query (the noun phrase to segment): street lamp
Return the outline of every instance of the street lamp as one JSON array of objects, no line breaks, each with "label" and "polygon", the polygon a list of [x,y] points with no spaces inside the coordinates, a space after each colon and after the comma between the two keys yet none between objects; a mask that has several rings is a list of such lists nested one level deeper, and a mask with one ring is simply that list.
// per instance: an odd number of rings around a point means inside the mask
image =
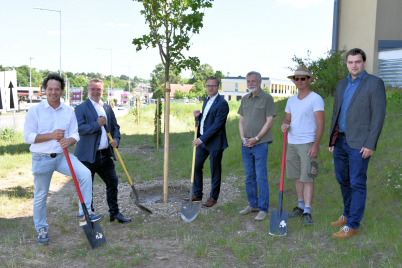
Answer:
[{"label": "street lamp", "polygon": [[56,10],[48,9],[37,7],[33,9],[36,9],[44,11],[58,12],[60,16],[60,65],[59,70],[60,76],[62,76],[61,61],[61,35],[62,37],[61,28],[61,10]]},{"label": "street lamp", "polygon": [[113,88],[112,72],[112,49],[106,48],[97,48],[95,49],[102,50],[109,50],[111,54],[111,77],[110,75],[111,83],[110,90],[108,92],[107,101],[110,106],[109,99],[110,92]]}]

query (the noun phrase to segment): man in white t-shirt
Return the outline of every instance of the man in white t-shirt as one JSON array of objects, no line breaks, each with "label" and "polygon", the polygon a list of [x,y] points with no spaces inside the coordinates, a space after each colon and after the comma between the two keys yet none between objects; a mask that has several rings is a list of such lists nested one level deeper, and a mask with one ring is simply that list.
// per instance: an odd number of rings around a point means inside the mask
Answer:
[{"label": "man in white t-shirt", "polygon": [[314,193],[314,178],[317,174],[318,166],[317,156],[319,151],[319,146],[320,140],[323,134],[325,117],[324,116],[324,102],[321,96],[309,89],[309,85],[315,77],[311,75],[307,67],[301,66],[296,69],[295,74],[287,77],[292,79],[298,89],[298,94],[289,98],[285,110],[286,114],[281,129],[283,133],[289,130],[288,139],[288,146],[286,158],[286,165],[287,177],[295,180],[295,184],[298,200],[298,206],[293,209],[292,213],[290,213],[289,218],[293,218],[302,217],[304,225],[310,225],[314,223],[311,215],[311,206]]}]

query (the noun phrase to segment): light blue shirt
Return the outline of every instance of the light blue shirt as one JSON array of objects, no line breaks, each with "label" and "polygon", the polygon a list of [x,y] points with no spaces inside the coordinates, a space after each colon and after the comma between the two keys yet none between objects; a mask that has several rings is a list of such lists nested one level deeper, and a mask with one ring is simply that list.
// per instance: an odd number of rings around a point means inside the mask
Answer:
[{"label": "light blue shirt", "polygon": [[346,114],[352,98],[365,72],[365,69],[356,79],[352,80],[351,75],[350,73],[347,77],[348,81],[348,83],[345,90],[342,102],[341,109],[338,121],[339,128],[339,132],[345,132],[346,128]]}]

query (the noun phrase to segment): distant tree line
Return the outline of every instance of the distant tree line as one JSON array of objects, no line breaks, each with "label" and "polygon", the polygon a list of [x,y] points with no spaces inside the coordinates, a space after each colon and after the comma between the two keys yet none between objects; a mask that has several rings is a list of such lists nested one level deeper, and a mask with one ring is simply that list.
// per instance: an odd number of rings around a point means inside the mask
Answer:
[{"label": "distant tree line", "polygon": [[[103,76],[101,79],[102,75],[103,74],[90,72],[91,73],[84,73],[62,72],[62,75],[69,87],[84,87],[84,99],[88,98],[87,97],[87,92],[86,90],[88,81],[93,78],[100,78],[104,83],[104,89],[110,88],[110,75]],[[130,78],[124,74],[119,77],[113,76],[113,88],[121,88],[127,91],[133,92],[133,89],[140,83],[146,83],[150,81],[148,80],[134,76],[134,78]],[[0,64],[0,71],[5,71],[13,69],[17,70],[17,87],[30,87],[30,69],[28,65],[24,65],[17,67],[4,67]],[[38,70],[35,68],[31,68],[31,83],[32,87],[40,87],[45,77],[50,73],[54,73],[53,71],[45,70]],[[104,94],[107,94],[105,90]]]}]

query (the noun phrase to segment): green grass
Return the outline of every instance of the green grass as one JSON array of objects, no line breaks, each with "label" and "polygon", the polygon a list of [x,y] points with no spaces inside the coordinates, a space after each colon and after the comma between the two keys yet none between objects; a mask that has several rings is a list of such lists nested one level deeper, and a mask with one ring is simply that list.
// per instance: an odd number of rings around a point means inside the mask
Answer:
[{"label": "green grass", "polygon": [[[223,181],[227,181],[227,177],[236,177],[232,185],[240,190],[240,195],[206,214],[200,214],[192,223],[184,223],[181,218],[168,218],[160,216],[147,217],[141,214],[132,218],[133,222],[122,227],[102,219],[101,223],[109,244],[91,252],[85,237],[81,237],[71,248],[59,244],[47,247],[38,247],[31,217],[4,219],[8,215],[2,212],[24,204],[32,198],[33,188],[25,183],[5,189],[0,187],[0,260],[5,267],[25,267],[38,266],[36,261],[40,259],[52,267],[58,263],[88,266],[113,267],[145,266],[156,263],[155,256],[176,255],[160,262],[168,265],[186,259],[206,267],[401,267],[401,229],[399,224],[401,217],[401,187],[402,183],[400,130],[402,125],[399,95],[394,95],[388,100],[386,121],[376,150],[369,163],[367,205],[361,228],[361,233],[352,239],[344,241],[333,240],[331,236],[337,230],[329,227],[329,223],[337,219],[342,214],[342,202],[339,186],[335,179],[332,154],[328,152],[329,131],[333,101],[332,97],[325,99],[325,131],[321,141],[319,157],[320,165],[319,175],[315,182],[315,196],[313,202],[313,226],[302,226],[300,219],[289,219],[287,237],[274,237],[269,235],[269,221],[255,222],[252,215],[241,216],[237,213],[248,204],[244,184],[244,169],[241,157],[237,110],[240,102],[230,102],[230,112],[226,126],[229,146],[223,155]],[[153,120],[155,105],[149,105],[141,108],[141,122],[139,128],[133,114],[118,118],[122,134],[119,150],[132,179],[137,183],[163,179],[163,148],[158,152],[150,151],[149,147],[153,147]],[[194,137],[193,110],[202,108],[202,104],[190,105],[171,103],[169,180],[189,180],[191,171],[192,141]],[[22,136],[17,133],[12,139],[0,140],[0,178],[11,180],[10,176],[30,173],[31,157],[28,148],[22,141]],[[273,126],[274,143],[270,144],[267,164],[270,187],[270,210],[277,210],[283,135],[279,128],[285,114],[286,99],[275,100],[278,113]],[[77,231],[77,227],[65,227],[71,219],[65,212],[59,212],[50,202],[47,213],[53,213],[51,225],[58,229],[63,237]],[[293,180],[285,180],[284,209],[290,211],[297,203]],[[74,195],[66,206],[72,209],[67,213],[75,213],[78,204]],[[122,181],[127,181],[121,165],[116,162],[116,169]],[[205,176],[210,177],[208,160],[204,168]],[[163,241],[173,241],[169,246],[163,247]],[[178,263],[178,267],[189,264]],[[23,162],[25,169],[20,169]]]}]

